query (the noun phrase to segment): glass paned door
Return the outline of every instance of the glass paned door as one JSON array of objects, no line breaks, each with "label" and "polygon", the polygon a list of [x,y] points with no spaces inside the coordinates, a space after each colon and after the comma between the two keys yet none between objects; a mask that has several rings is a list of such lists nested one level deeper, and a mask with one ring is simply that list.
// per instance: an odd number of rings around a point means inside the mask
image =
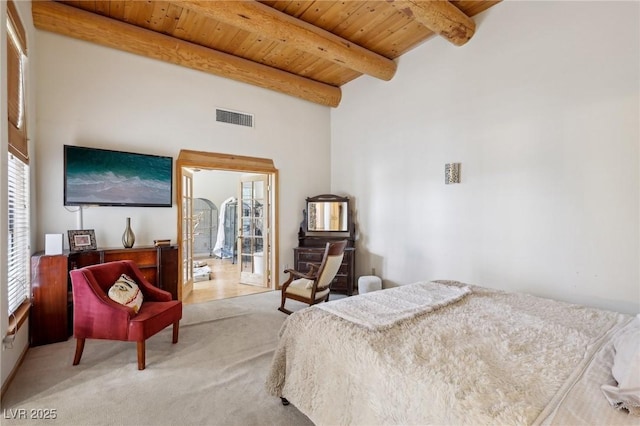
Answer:
[{"label": "glass paned door", "polygon": [[268,175],[253,175],[241,178],[240,187],[240,204],[238,210],[238,222],[239,226],[238,237],[239,264],[241,273],[240,283],[268,287],[268,280],[267,267],[269,263],[267,246],[268,242],[268,216],[269,212],[268,205]]},{"label": "glass paned door", "polygon": [[182,281],[183,285],[181,294],[184,299],[193,289],[193,254],[194,232],[193,209],[193,174],[188,170],[183,167],[182,195],[182,237],[181,241],[182,245]]}]

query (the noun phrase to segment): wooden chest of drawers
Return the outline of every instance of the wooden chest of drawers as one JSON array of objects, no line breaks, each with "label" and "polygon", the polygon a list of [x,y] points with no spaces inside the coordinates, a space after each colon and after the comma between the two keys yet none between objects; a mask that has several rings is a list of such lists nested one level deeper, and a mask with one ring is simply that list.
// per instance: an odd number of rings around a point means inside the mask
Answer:
[{"label": "wooden chest of drawers", "polygon": [[[355,248],[351,247],[346,247],[342,264],[331,285],[331,291],[345,293],[350,296],[353,294],[355,285]],[[294,250],[294,269],[304,273],[308,271],[310,264],[320,265],[324,251],[324,247],[296,247]]]}]

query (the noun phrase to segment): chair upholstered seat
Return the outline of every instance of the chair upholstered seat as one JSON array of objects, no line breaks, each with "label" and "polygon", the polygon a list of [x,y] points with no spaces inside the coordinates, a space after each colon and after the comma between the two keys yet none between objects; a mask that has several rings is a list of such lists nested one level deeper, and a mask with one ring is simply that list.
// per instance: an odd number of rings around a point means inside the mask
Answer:
[{"label": "chair upholstered seat", "polygon": [[[311,299],[312,287],[307,284],[314,282],[308,279],[302,278],[303,279],[293,280],[286,290],[286,293],[295,295],[309,299]],[[319,300],[325,298],[330,291],[330,289],[328,288],[320,292],[316,292],[315,296],[315,300]]]},{"label": "chair upholstered seat", "polygon": [[291,269],[284,270],[290,274],[289,279],[282,285],[281,292],[281,305],[278,309],[284,313],[291,314],[291,311],[285,308],[286,299],[289,298],[311,305],[329,300],[331,284],[341,266],[347,241],[343,240],[326,244],[325,250],[320,265],[311,264],[309,271],[304,273]]},{"label": "chair upholstered seat", "polygon": [[[179,322],[182,317],[182,301],[172,300],[171,294],[150,284],[133,261],[126,260],[93,265],[70,271],[73,295],[74,323],[74,336],[77,340],[73,366],[80,363],[86,339],[104,339],[137,342],[138,362],[138,370],[145,370],[145,340],[169,326],[173,324],[173,344],[178,342]],[[137,314],[133,308],[114,301],[108,295],[109,289],[122,274],[129,276],[137,285],[143,296],[143,301]]]},{"label": "chair upholstered seat", "polygon": [[167,327],[167,325],[172,324],[176,317],[181,317],[182,311],[182,305],[180,301],[173,300],[166,302],[155,302],[151,301],[142,304],[140,311],[130,320],[129,324],[128,341],[134,341],[145,340]]}]

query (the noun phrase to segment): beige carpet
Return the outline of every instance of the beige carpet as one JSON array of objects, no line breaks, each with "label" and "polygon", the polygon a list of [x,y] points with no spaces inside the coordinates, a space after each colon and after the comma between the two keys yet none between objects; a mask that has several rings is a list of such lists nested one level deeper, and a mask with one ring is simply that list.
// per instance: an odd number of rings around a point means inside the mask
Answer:
[{"label": "beige carpet", "polygon": [[[283,406],[279,398],[268,396],[264,389],[266,375],[277,343],[277,335],[286,315],[278,311],[280,292],[270,292],[199,304],[185,306],[178,344],[172,345],[170,327],[148,340],[146,352],[146,370],[137,371],[136,343],[88,340],[79,366],[71,366],[76,340],[31,348],[2,401],[2,425],[50,424],[76,425],[311,425],[310,420],[291,405]],[[55,410],[56,421],[29,419],[33,410]],[[306,306],[289,300],[286,306],[295,310]],[[10,418],[25,412],[28,420]]]}]

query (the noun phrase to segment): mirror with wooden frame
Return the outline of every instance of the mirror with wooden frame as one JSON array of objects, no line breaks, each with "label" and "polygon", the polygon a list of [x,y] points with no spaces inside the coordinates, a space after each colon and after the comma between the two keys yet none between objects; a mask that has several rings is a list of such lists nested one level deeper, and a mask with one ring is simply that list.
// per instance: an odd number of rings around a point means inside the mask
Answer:
[{"label": "mirror with wooden frame", "polygon": [[346,197],[341,197],[330,194],[325,194],[307,198],[306,215],[307,232],[348,232],[350,220],[349,213],[349,199]]}]

